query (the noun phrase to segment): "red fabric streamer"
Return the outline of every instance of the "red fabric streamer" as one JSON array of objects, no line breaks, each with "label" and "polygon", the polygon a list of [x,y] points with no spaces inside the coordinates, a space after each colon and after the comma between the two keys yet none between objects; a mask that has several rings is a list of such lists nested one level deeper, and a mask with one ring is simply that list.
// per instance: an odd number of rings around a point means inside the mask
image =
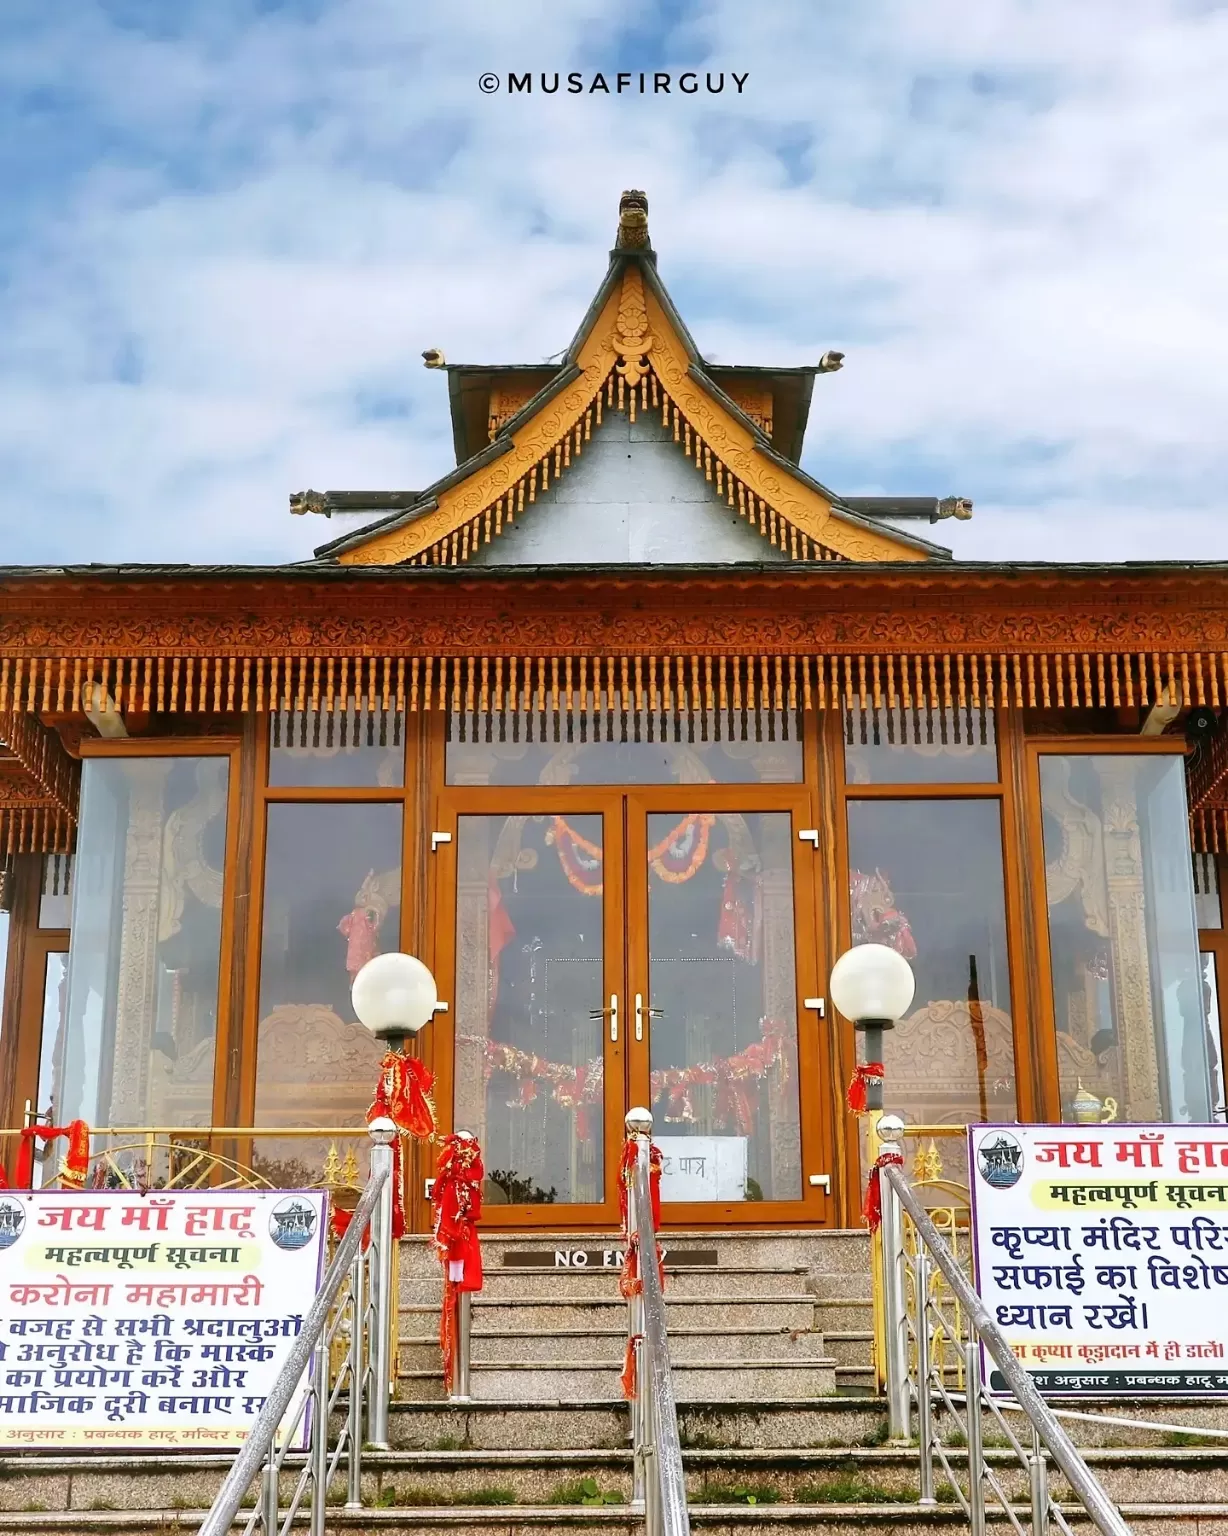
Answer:
[{"label": "red fabric streamer", "polygon": [[472,1136],[450,1135],[443,1138],[431,1196],[434,1209],[433,1245],[444,1271],[444,1295],[440,1321],[440,1344],[445,1385],[450,1392],[454,1378],[457,1329],[458,1298],[461,1292],[479,1292],[483,1285],[482,1257],[477,1225],[481,1217],[482,1185],[485,1174],[479,1145]]},{"label": "red fabric streamer", "polygon": [[[619,1197],[624,1246],[624,1254],[619,1283],[620,1294],[627,1299],[642,1294],[643,1284],[640,1270],[639,1233],[630,1229],[630,1190],[633,1184],[638,1156],[638,1142],[628,1139],[625,1145],[619,1172]],[[662,1154],[656,1144],[650,1144],[650,1200],[654,1232],[660,1225]],[[637,1388],[635,1343],[638,1336],[631,1336],[628,1340],[620,1381],[625,1401],[631,1401],[635,1397]],[[656,1255],[660,1282],[664,1290],[665,1278],[661,1245],[656,1243]]]},{"label": "red fabric streamer", "polygon": [[425,1140],[433,1139],[437,1126],[437,1116],[432,1094],[434,1075],[420,1060],[397,1051],[389,1050],[382,1060],[374,1098],[368,1113],[368,1122],[377,1117],[386,1117],[392,1120],[401,1134]]},{"label": "red fabric streamer", "polygon": [[872,1084],[881,1084],[884,1079],[884,1066],[880,1061],[856,1065],[846,1092],[846,1102],[850,1111],[857,1114],[864,1113],[867,1108],[867,1089]]},{"label": "red fabric streamer", "polygon": [[903,1154],[897,1150],[887,1149],[880,1154],[870,1171],[863,1207],[863,1215],[871,1232],[877,1231],[881,1223],[881,1169],[887,1166],[902,1166],[904,1162]]},{"label": "red fabric streamer", "polygon": [[62,1127],[36,1125],[27,1127],[20,1132],[20,1146],[15,1172],[15,1188],[30,1189],[33,1185],[34,1145],[36,1141],[46,1142],[62,1137],[68,1139],[68,1150],[59,1167],[59,1177],[62,1187],[81,1190],[84,1186],[90,1157],[90,1132],[86,1121],[77,1119]]}]

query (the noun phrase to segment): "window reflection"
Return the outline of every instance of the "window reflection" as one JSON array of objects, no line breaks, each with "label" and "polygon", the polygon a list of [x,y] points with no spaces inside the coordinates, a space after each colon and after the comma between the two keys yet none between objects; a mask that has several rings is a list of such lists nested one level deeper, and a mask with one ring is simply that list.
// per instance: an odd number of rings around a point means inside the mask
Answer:
[{"label": "window reflection", "polygon": [[851,930],[853,943],[882,942],[909,959],[917,982],[912,1012],[884,1037],[884,1057],[890,1105],[912,1123],[944,1124],[1016,1118],[1016,1081],[1004,897],[1000,804],[996,799],[910,800],[851,801],[848,807]]},{"label": "window reflection", "polygon": [[603,935],[604,885],[602,816],[572,814],[564,816],[461,816],[458,823],[457,949],[454,1123],[479,1137],[487,1171],[486,1199],[495,1204],[599,1203],[604,1190]]},{"label": "window reflection", "polygon": [[1219,930],[1222,926],[1222,915],[1218,860],[1214,853],[1194,853],[1193,858],[1193,870],[1197,925],[1200,930]]},{"label": "window reflection", "polygon": [[844,715],[846,777],[849,784],[883,784],[995,782],[998,778],[995,718],[993,708],[983,705],[938,709],[927,706],[847,708]]},{"label": "window reflection", "polygon": [[39,929],[65,929],[69,927],[71,908],[71,894],[72,854],[51,854],[43,857],[38,922]]},{"label": "window reflection", "polygon": [[271,719],[268,783],[272,786],[326,787],[399,787],[404,781],[403,714],[351,702],[347,708],[278,712]]},{"label": "window reflection", "polygon": [[1220,1044],[1222,1037],[1215,954],[1211,952],[1202,952],[1200,958],[1203,986],[1203,998],[1208,1027],[1214,1101],[1212,1118],[1221,1124],[1228,1118],[1228,1105],[1225,1098],[1225,1081]]},{"label": "window reflection", "polygon": [[[267,815],[256,1077],[255,1122],[259,1126],[338,1127],[363,1124],[383,1048],[356,1019],[349,996],[354,975],[373,955],[400,948],[402,809],[400,804],[282,804],[269,805]],[[275,1164],[279,1179],[293,1178],[289,1188],[318,1182],[327,1143],[257,1139],[256,1167]]]},{"label": "window reflection", "polygon": [[[46,1123],[55,1123],[54,1112],[66,1044],[68,960],[68,952],[49,952],[45,961],[38,1084],[35,1107]],[[55,1179],[62,1147],[54,1143],[45,1148],[43,1143],[35,1142],[34,1149],[36,1170],[46,1167],[45,1175],[36,1177],[36,1185]]]},{"label": "window reflection", "polygon": [[655,1137],[667,1159],[661,1198],[686,1201],[789,1200],[802,1196],[801,1170],[791,819],[789,813],[671,813],[648,816],[651,1087]]},{"label": "window reflection", "polygon": [[1208,1121],[1211,1117],[1213,1048],[1203,1007],[1182,758],[1177,755],[1044,754],[1040,762],[1052,978],[1063,1116],[1077,1121],[1114,1117],[1130,1121]]},{"label": "window reflection", "polygon": [[72,942],[68,984],[68,1019],[62,1056],[51,1094],[56,1124],[80,1117],[93,1125],[201,1125],[211,1120],[218,996],[229,761],[221,756],[88,759],[83,766],[80,824],[73,879]]},{"label": "window reflection", "polygon": [[597,709],[586,712],[531,711],[503,714],[452,714],[446,754],[446,782],[458,785],[502,784],[519,786],[541,784],[797,783],[803,779],[803,759],[798,718],[788,712],[712,710],[663,715],[645,710]]}]

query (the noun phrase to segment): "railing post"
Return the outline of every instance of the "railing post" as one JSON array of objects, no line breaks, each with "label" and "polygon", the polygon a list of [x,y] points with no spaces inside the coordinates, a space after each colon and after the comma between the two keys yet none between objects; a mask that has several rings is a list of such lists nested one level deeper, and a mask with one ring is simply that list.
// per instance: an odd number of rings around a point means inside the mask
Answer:
[{"label": "railing post", "polygon": [[330,1365],[329,1330],[326,1324],[315,1350],[310,1451],[312,1466],[311,1479],[310,1536],[325,1536],[326,1503],[329,1461],[329,1441]]},{"label": "railing post", "polygon": [[366,1321],[365,1274],[366,1259],[360,1247],[352,1263],[350,1278],[351,1331],[349,1345],[349,1400],[347,1414],[347,1486],[346,1509],[351,1512],[361,1509],[361,1456],[363,1437],[363,1401],[365,1390],[364,1337]]},{"label": "railing post", "polygon": [[462,1291],[457,1294],[457,1343],[453,1389],[450,1394],[450,1400],[464,1402],[470,1401],[470,1383],[472,1306],[472,1292]]},{"label": "railing post", "polygon": [[933,1446],[929,1301],[929,1262],[923,1247],[919,1246],[914,1261],[915,1317],[917,1360],[916,1379],[918,1430],[920,1448],[919,1505],[935,1505]]},{"label": "railing post", "polygon": [[374,1294],[375,1339],[372,1347],[373,1371],[368,1418],[371,1442],[377,1449],[389,1449],[389,1406],[396,1351],[394,1332],[397,1320],[392,1314],[393,1268],[396,1261],[396,1244],[392,1236],[394,1199],[394,1162],[393,1143],[398,1133],[392,1120],[377,1118],[369,1124],[371,1173],[386,1169],[388,1176],[381,1190],[372,1223],[372,1287]]},{"label": "railing post", "polygon": [[1048,1536],[1050,1525],[1048,1479],[1048,1467],[1039,1433],[1033,1425],[1032,1430],[1032,1450],[1028,1458],[1029,1480],[1033,1536]]},{"label": "railing post", "polygon": [[[643,1340],[644,1324],[642,1295],[633,1295],[627,1301],[628,1347],[632,1356],[637,1388],[629,1406],[633,1461],[633,1478],[631,1506],[636,1511],[644,1511],[647,1525],[650,1517],[650,1479],[647,1460],[651,1453],[651,1395]],[[627,1224],[623,1240],[629,1244],[634,1241],[638,1228],[638,1203],[635,1180],[632,1176],[627,1185]],[[651,1132],[651,1115],[633,1110],[626,1116],[627,1142],[638,1147],[640,1136],[638,1132],[646,1114],[649,1137]]]},{"label": "railing post", "polygon": [[984,1536],[986,1526],[983,1427],[981,1395],[981,1366],[979,1342],[975,1338],[964,1345],[965,1379],[966,1431],[968,1446],[969,1490],[969,1520],[971,1536]]},{"label": "railing post", "polygon": [[[893,1441],[907,1441],[910,1436],[910,1398],[908,1374],[907,1302],[903,1213],[898,1197],[889,1179],[883,1178],[880,1185],[881,1201],[881,1242],[885,1372],[888,1407],[889,1435]],[[894,1116],[882,1116],[876,1127],[884,1152],[897,1147],[903,1131],[903,1122]]]},{"label": "railing post", "polygon": [[279,1491],[278,1484],[279,1472],[275,1446],[270,1448],[267,1459],[264,1465],[261,1492],[261,1505],[265,1536],[278,1536],[279,1518]]}]

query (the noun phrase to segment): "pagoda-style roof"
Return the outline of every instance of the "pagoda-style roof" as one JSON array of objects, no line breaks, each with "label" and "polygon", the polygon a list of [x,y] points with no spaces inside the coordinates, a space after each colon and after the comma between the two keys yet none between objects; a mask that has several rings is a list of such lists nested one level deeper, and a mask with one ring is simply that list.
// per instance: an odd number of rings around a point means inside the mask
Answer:
[{"label": "pagoda-style roof", "polygon": [[346,564],[511,565],[643,564],[949,560],[951,551],[921,536],[924,523],[970,515],[970,503],[960,498],[844,498],[803,471],[798,464],[816,374],[837,370],[842,354],[830,353],[813,366],[777,369],[709,364],[704,360],[658,275],[643,193],[623,194],[618,235],[606,275],[561,363],[517,366],[450,365],[434,350],[423,357],[448,375],[457,465],[421,492],[307,492],[291,499],[293,511],[372,513],[374,520],[319,547],[316,559]]}]

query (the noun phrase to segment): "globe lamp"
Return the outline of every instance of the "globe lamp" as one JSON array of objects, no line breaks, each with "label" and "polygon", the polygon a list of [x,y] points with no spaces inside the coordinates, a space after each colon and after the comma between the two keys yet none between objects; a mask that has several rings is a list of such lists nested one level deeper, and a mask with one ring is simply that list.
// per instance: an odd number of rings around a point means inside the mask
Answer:
[{"label": "globe lamp", "polygon": [[433,1017],[438,1000],[435,979],[426,965],[415,957],[401,952],[389,952],[375,956],[363,966],[354,978],[351,995],[353,1008],[360,1022],[375,1036],[394,1050],[401,1049],[406,1037],[413,1037]]},{"label": "globe lamp", "polygon": [[[915,993],[915,979],[908,961],[896,951],[885,945],[869,943],[853,947],[840,956],[832,970],[829,986],[832,1003],[864,1035],[866,1063],[881,1063],[883,1056],[883,1036],[910,1007]],[[882,1081],[867,1083],[867,1109],[882,1109]]]}]

